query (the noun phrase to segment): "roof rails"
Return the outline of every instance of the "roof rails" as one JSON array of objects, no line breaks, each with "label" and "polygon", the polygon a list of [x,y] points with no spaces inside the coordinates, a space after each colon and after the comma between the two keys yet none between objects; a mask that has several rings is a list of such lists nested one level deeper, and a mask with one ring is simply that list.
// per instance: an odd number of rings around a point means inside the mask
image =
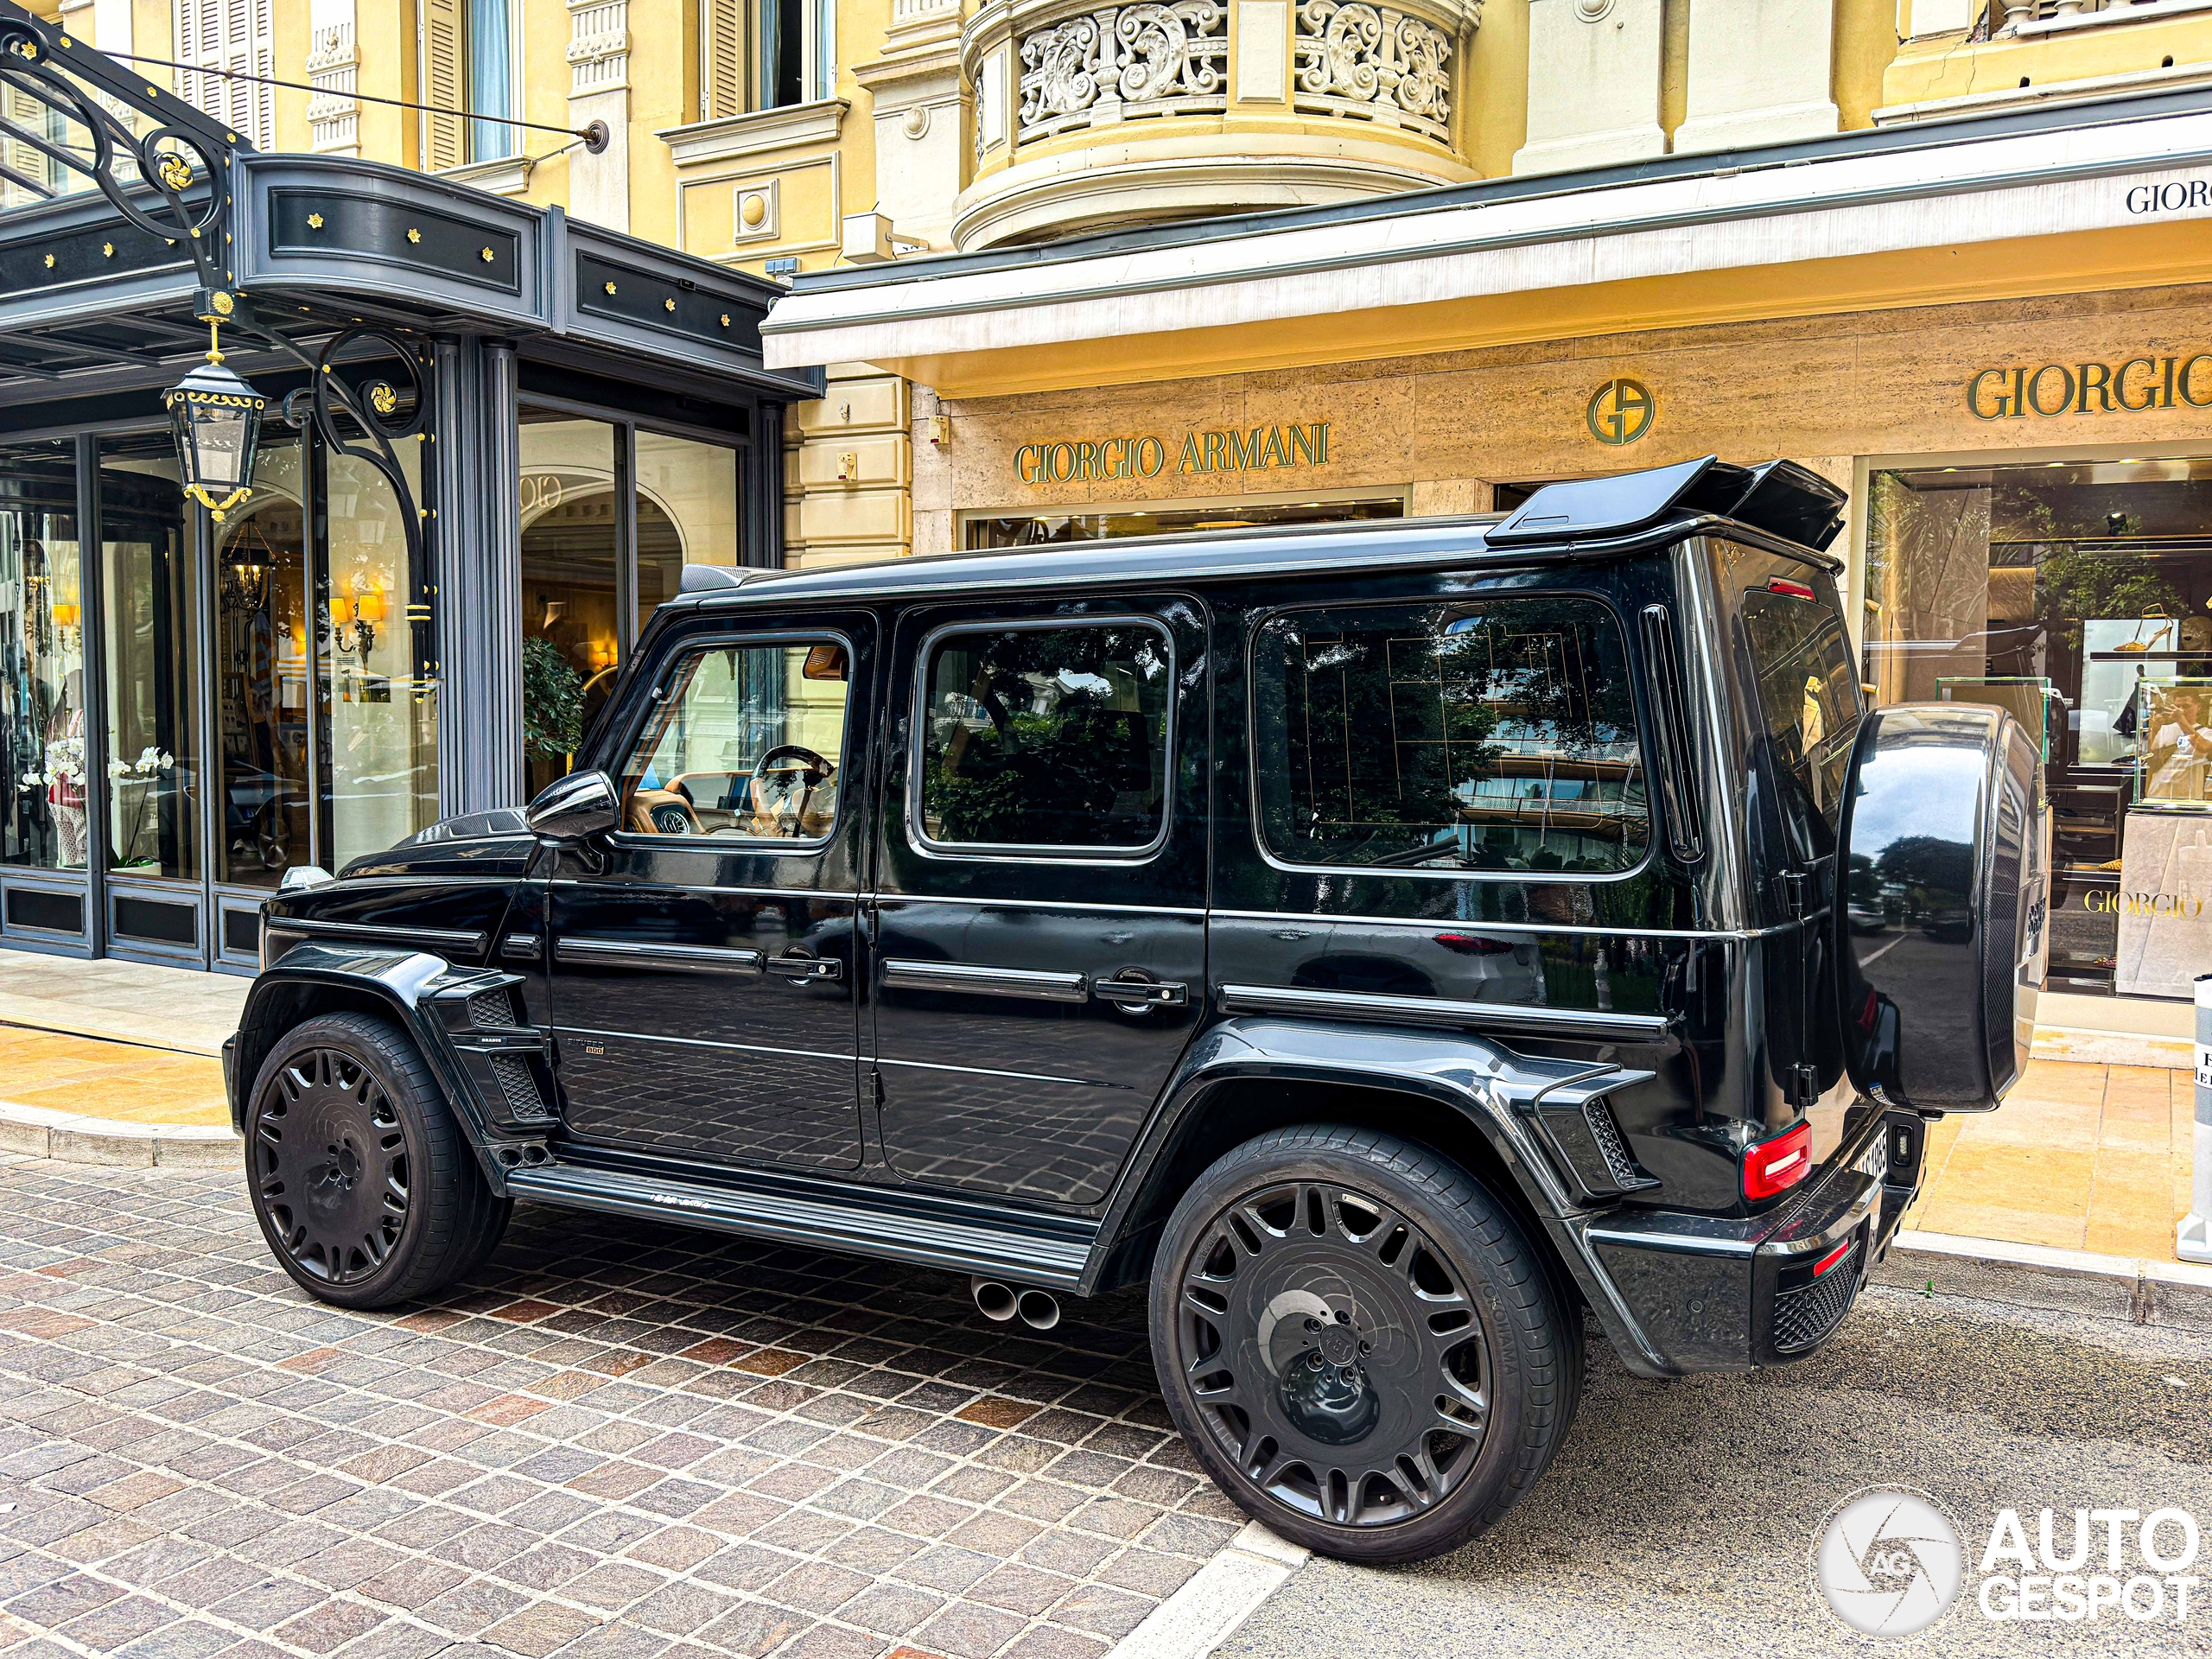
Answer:
[{"label": "roof rails", "polygon": [[1842,527],[1847,499],[1844,491],[1797,463],[1779,458],[1747,468],[1708,457],[1632,474],[1548,486],[1539,490],[1484,537],[1489,546],[1515,546],[1625,535],[1649,527],[1674,512],[1694,512],[1726,517],[1818,551],[1825,550]]}]

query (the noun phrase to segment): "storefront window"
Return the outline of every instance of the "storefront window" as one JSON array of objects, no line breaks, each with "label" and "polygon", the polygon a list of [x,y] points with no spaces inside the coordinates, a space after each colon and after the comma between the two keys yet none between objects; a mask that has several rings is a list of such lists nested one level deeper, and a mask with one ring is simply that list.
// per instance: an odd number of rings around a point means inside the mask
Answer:
[{"label": "storefront window", "polygon": [[[362,855],[383,850],[438,817],[436,695],[427,674],[427,639],[407,618],[415,588],[400,503],[386,478],[368,461],[328,454],[326,462],[327,575],[321,601],[327,633],[320,664],[320,699],[329,759],[327,831],[333,869]],[[407,444],[397,452],[411,492],[421,492],[419,448]]]},{"label": "storefront window", "polygon": [[1872,481],[1865,607],[1865,673],[1878,702],[1948,701],[1989,703],[2014,714],[2042,747],[2054,823],[2051,976],[2055,988],[2183,996],[2212,950],[2196,899],[2212,897],[2212,459],[1877,471]]},{"label": "storefront window", "polygon": [[731,448],[639,429],[635,435],[637,518],[637,616],[640,632],[657,606],[677,595],[685,563],[735,566],[741,562],[739,551],[737,452]]},{"label": "storefront window", "polygon": [[73,446],[64,442],[0,447],[0,760],[5,763],[4,832],[0,834],[0,860],[15,867],[82,869],[87,862],[86,794],[89,766],[84,676],[84,611]]},{"label": "storefront window", "polygon": [[620,527],[615,483],[620,429],[606,423],[525,410],[519,432],[522,519],[523,693],[527,791],[531,795],[569,771],[583,732],[604,704],[620,656],[619,594]]},{"label": "storefront window", "polygon": [[219,734],[215,780],[218,817],[217,880],[231,885],[274,888],[288,867],[311,861],[308,817],[310,785],[303,450],[299,438],[282,439],[266,435],[257,461],[254,496],[247,511],[232,513],[215,531],[217,719]]},{"label": "storefront window", "polygon": [[106,744],[104,768],[110,870],[118,873],[197,881],[200,874],[197,694],[195,687],[198,571],[172,440],[164,432],[102,442],[99,486]]},{"label": "storefront window", "polygon": [[1165,534],[1173,532],[1397,518],[1406,514],[1403,499],[1395,497],[1382,499],[1200,505],[1185,508],[1083,513],[1061,512],[997,517],[971,517],[965,524],[965,546],[969,551]]}]

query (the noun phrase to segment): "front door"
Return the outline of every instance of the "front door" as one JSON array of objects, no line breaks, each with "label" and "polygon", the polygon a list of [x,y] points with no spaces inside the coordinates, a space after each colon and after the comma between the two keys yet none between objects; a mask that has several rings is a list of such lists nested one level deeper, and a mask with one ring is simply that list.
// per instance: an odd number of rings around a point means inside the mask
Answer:
[{"label": "front door", "polygon": [[1102,1198],[1194,1028],[1204,1001],[1206,855],[1207,627],[1197,603],[1175,598],[1135,605],[1100,596],[1042,606],[909,614],[899,625],[887,784],[877,810],[879,849],[874,1026],[882,1138],[891,1167],[911,1182],[1077,1205]]},{"label": "front door", "polygon": [[779,620],[768,631],[700,639],[671,651],[646,714],[629,741],[619,779],[623,823],[604,842],[563,853],[548,892],[552,1003],[567,1128],[579,1140],[633,1151],[720,1161],[840,1170],[861,1163],[853,951],[860,791],[846,787],[866,749],[872,622],[863,615]]}]

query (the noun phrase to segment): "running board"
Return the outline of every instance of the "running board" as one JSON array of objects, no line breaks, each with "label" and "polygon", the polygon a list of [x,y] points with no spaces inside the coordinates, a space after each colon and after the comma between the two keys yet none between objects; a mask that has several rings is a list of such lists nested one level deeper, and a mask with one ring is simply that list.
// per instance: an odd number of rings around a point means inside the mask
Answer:
[{"label": "running board", "polygon": [[[894,1191],[855,1186],[850,1200],[841,1192],[801,1197],[780,1184],[710,1185],[613,1169],[560,1163],[509,1171],[505,1182],[512,1194],[562,1206],[683,1224],[748,1236],[931,1267],[963,1274],[984,1273],[1051,1288],[1072,1289],[1078,1284],[1097,1233],[1095,1223],[1042,1217],[1044,1230],[1009,1228],[947,1213],[944,1208]],[[890,1205],[853,1201],[870,1196],[894,1199]]]}]

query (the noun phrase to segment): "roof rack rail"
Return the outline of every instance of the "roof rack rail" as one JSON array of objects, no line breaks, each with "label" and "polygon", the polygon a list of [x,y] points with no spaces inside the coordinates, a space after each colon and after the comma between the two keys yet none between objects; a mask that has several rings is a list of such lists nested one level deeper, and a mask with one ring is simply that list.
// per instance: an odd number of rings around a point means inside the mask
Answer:
[{"label": "roof rack rail", "polygon": [[1730,518],[1820,552],[1824,551],[1841,529],[1848,497],[1836,486],[1794,461],[1778,458],[1748,468],[1707,457],[1631,474],[1551,485],[1541,488],[1484,538],[1490,546],[1516,546],[1625,535],[1647,528],[1675,512],[1695,512]]}]

